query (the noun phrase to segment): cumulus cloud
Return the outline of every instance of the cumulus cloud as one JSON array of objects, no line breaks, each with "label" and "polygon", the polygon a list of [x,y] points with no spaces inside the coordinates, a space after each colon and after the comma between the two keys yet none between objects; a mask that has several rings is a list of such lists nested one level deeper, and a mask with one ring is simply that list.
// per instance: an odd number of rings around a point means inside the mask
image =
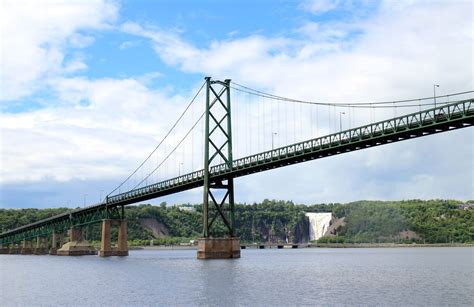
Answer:
[{"label": "cumulus cloud", "polygon": [[[1,183],[16,183],[46,180],[66,181],[73,180],[90,180],[99,179],[110,180],[124,177],[152,149],[178,116],[189,97],[165,95],[161,92],[151,90],[135,79],[109,79],[89,80],[85,78],[60,78],[50,81],[50,86],[55,89],[57,98],[61,103],[55,106],[25,113],[11,114],[0,114],[0,128],[2,132],[2,164],[7,166],[0,171]],[[182,136],[184,127],[178,126],[168,144],[169,148]],[[147,173],[140,173],[141,179]]]},{"label": "cumulus cloud", "polygon": [[[177,34],[154,29],[148,29],[134,23],[128,23],[123,26],[123,31],[151,39],[156,52],[166,63],[180,67],[183,72],[198,72],[224,78],[230,77],[284,94],[307,98],[335,100],[392,99],[427,95],[434,80],[442,84],[446,91],[456,91],[471,88],[473,84],[472,67],[472,49],[473,33],[472,3],[467,2],[439,2],[429,6],[424,2],[413,2],[401,4],[397,2],[384,2],[375,16],[365,20],[347,23],[337,22],[323,28],[310,20],[298,30],[306,35],[303,39],[271,38],[260,36],[250,36],[236,39],[211,42],[207,48],[199,48],[185,41]],[[422,78],[413,71],[423,71],[426,75]],[[437,24],[435,19],[445,21]],[[327,49],[334,52],[320,52]]]},{"label": "cumulus cloud", "polygon": [[307,1],[303,1],[300,5],[300,8],[311,13],[315,14],[319,14],[324,13],[330,11],[334,9],[338,6],[339,2],[339,0],[305,0]]},{"label": "cumulus cloud", "polygon": [[81,60],[71,63],[65,68],[66,47],[82,48],[92,43],[93,37],[83,34],[79,31],[103,29],[110,27],[110,22],[114,21],[117,15],[117,4],[107,0],[75,1],[68,1],[62,2],[53,0],[37,1],[25,1],[7,0],[1,2],[0,17],[1,46],[0,71],[0,100],[15,100],[29,95],[42,86],[42,80],[48,76],[85,69],[86,65]]},{"label": "cumulus cloud", "polygon": [[140,45],[141,43],[141,41],[140,40],[136,40],[134,41],[125,41],[119,45],[119,49],[122,50],[123,50],[135,47]]}]

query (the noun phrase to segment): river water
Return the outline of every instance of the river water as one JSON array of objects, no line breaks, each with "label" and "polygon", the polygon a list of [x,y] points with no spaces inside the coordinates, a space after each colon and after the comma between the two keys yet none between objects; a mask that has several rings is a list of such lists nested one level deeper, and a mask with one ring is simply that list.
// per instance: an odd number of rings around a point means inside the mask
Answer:
[{"label": "river water", "polygon": [[198,261],[194,250],[144,251],[130,251],[130,257],[118,257],[102,258],[95,256],[72,257],[0,255],[0,305],[5,306],[66,305],[77,306],[112,306],[203,305],[222,306],[245,305],[337,305],[341,304],[358,305],[474,305],[474,248],[391,248],[341,249],[310,248],[284,250],[278,249],[256,250],[242,250],[242,259]]}]

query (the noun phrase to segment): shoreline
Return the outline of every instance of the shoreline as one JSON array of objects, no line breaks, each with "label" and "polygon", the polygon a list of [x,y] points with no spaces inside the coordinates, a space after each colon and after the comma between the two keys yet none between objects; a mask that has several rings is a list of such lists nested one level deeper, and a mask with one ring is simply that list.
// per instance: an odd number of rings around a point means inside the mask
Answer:
[{"label": "shoreline", "polygon": [[430,243],[420,244],[412,243],[408,244],[398,243],[313,243],[308,246],[310,248],[408,248],[406,247],[413,248],[418,248],[441,247],[474,247],[474,244],[466,243],[436,243],[428,244]]},{"label": "shoreline", "polygon": [[[266,243],[264,244],[241,244],[242,249],[286,249],[309,248],[419,248],[442,247],[474,247],[474,244],[468,243],[445,243],[423,244],[408,244],[386,243],[300,243],[296,244],[276,243]],[[196,250],[198,246],[186,245],[187,246],[179,245],[156,245],[154,246],[135,246],[129,247],[129,250]]]}]

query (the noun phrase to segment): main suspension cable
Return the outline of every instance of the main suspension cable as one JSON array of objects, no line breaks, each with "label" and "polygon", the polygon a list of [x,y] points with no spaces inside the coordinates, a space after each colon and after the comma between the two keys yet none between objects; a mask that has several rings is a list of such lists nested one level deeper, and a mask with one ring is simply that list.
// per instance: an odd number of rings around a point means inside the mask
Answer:
[{"label": "main suspension cable", "polygon": [[[350,103],[326,103],[302,100],[285,97],[267,93],[262,91],[253,89],[249,87],[233,82],[232,84],[238,87],[231,86],[233,89],[253,95],[278,100],[292,102],[326,106],[345,107],[368,108],[393,108],[394,104],[412,102],[426,100],[430,100],[436,98],[448,98],[452,96],[456,96],[465,94],[474,93],[474,90],[468,91],[460,92],[447,95],[426,97],[422,98],[411,99],[391,101],[370,102]],[[419,104],[401,105],[396,106],[398,107],[411,107],[428,105],[432,105],[432,103],[417,103]],[[439,104],[443,104],[441,101]]]}]

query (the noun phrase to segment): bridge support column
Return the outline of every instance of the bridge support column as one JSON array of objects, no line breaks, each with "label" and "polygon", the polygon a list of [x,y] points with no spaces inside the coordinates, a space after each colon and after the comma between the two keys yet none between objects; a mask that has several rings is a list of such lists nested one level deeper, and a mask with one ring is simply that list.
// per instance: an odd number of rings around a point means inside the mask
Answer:
[{"label": "bridge support column", "polygon": [[[101,247],[99,252],[99,256],[103,257],[116,256],[128,256],[127,228],[127,222],[125,219],[119,220],[104,219],[102,223]],[[112,247],[110,229],[114,225],[118,225],[118,237],[117,248]]]},{"label": "bridge support column", "polygon": [[198,244],[197,259],[223,259],[240,258],[240,239],[236,237],[231,237],[227,238],[201,238],[198,240]]},{"label": "bridge support column", "polygon": [[37,237],[36,244],[34,251],[34,254],[37,255],[43,255],[48,254],[48,241],[46,237]]},{"label": "bridge support column", "polygon": [[118,248],[118,256],[128,256],[129,252],[128,251],[128,247],[127,226],[127,220],[123,219],[122,221],[121,219],[119,226],[117,250]]},{"label": "bridge support column", "polygon": [[64,256],[74,256],[89,255],[93,255],[97,254],[95,249],[88,241],[84,240],[83,229],[80,227],[73,227],[68,231],[69,237],[70,242],[68,242],[61,247],[61,248],[57,250],[57,255]]},{"label": "bridge support column", "polygon": [[22,245],[20,253],[23,254],[33,254],[33,250],[32,241],[30,240],[24,240],[22,243]]},{"label": "bridge support column", "polygon": [[4,246],[3,244],[0,244],[0,254],[9,254],[9,248],[8,246]]},{"label": "bridge support column", "polygon": [[56,233],[58,232],[53,232],[52,237],[51,244],[51,248],[49,252],[50,255],[57,255],[58,245],[59,247],[62,246],[64,243],[64,233],[62,232]]},{"label": "bridge support column", "polygon": [[[225,168],[229,170],[233,169],[231,108],[230,80],[218,81],[206,76],[206,100],[204,144],[203,205],[203,238],[198,239],[197,259],[219,259],[240,258],[240,240],[235,234],[234,184],[232,174],[225,178],[213,179],[211,170],[216,164],[218,159],[224,161]],[[220,221],[226,226],[226,233],[224,237],[217,238],[213,237],[213,229],[215,229],[216,221]]]},{"label": "bridge support column", "polygon": [[9,254],[19,254],[21,253],[21,249],[23,249],[17,244],[11,244],[9,247]]}]

